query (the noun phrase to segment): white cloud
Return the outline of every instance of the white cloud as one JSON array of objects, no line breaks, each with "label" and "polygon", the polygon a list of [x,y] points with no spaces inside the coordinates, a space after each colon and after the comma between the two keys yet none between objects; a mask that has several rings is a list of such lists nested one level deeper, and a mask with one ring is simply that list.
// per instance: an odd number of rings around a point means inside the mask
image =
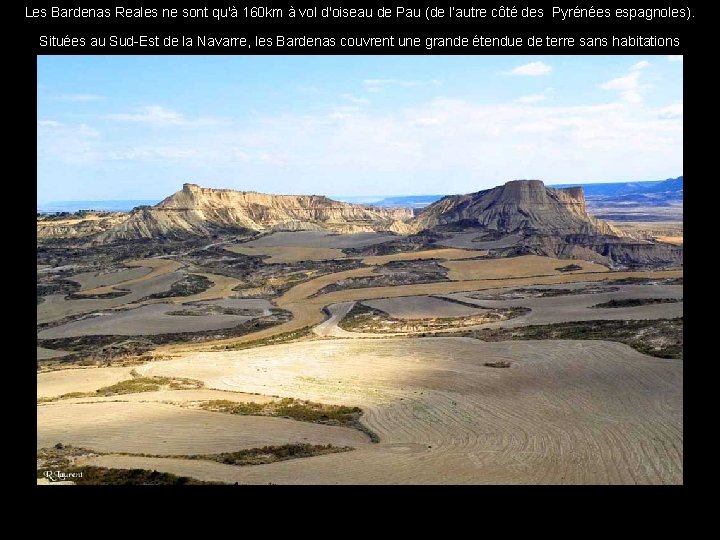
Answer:
[{"label": "white cloud", "polygon": [[102,159],[103,155],[99,147],[101,140],[101,133],[94,128],[86,124],[69,125],[50,120],[37,120],[38,129],[37,136],[38,156],[49,155],[61,162],[75,165],[92,163]]},{"label": "white cloud", "polygon": [[682,146],[682,121],[670,115],[677,113],[677,108],[660,111],[620,102],[599,105],[566,107],[538,105],[533,107],[513,103],[488,105],[448,99],[436,99],[423,105],[386,113],[370,113],[358,108],[333,108],[319,115],[288,115],[272,118],[251,126],[200,130],[190,139],[180,141],[166,138],[141,140],[126,149],[108,148],[98,154],[98,159],[173,162],[213,166],[245,165],[335,171],[349,170],[382,173],[397,171],[406,174],[441,174],[445,171],[463,169],[466,175],[495,173],[497,182],[527,174],[552,177],[555,168],[576,169],[578,175],[591,170],[603,170],[605,161],[628,160],[628,168],[640,163],[668,162]]},{"label": "white cloud", "polygon": [[552,70],[552,66],[548,65],[541,61],[537,61],[518,66],[511,70],[504,73],[506,74],[520,76],[540,76],[549,74]]},{"label": "white cloud", "polygon": [[639,71],[651,66],[651,62],[643,60],[638,62],[630,67],[631,72],[632,71]]},{"label": "white cloud", "polygon": [[514,100],[515,103],[524,104],[532,104],[541,102],[547,99],[547,96],[544,94],[533,94],[529,95],[522,96]]},{"label": "white cloud", "polygon": [[369,104],[370,102],[367,98],[363,98],[354,96],[353,94],[347,93],[340,96],[344,99],[358,105],[362,105]]},{"label": "white cloud", "polygon": [[[344,106],[333,105],[314,113],[285,112],[255,120],[168,130],[126,129],[122,138],[106,139],[88,127],[68,126],[38,129],[38,160],[48,160],[51,154],[54,163],[93,164],[121,161],[142,171],[155,166],[171,175],[191,167],[209,179],[237,179],[242,188],[287,191],[287,178],[293,177],[298,192],[309,190],[319,192],[332,179],[343,178],[363,192],[387,193],[389,178],[397,178],[399,186],[432,185],[440,180],[444,190],[466,192],[514,178],[537,177],[550,181],[605,180],[621,171],[627,177],[645,178],[663,174],[672,169],[682,170],[683,124],[679,104],[661,108],[629,103],[621,94],[636,89],[633,82],[614,82],[608,86],[619,95],[614,102],[593,105],[559,106],[550,101],[493,103],[489,104],[467,100],[440,98],[400,108],[377,109],[346,102]],[[182,116],[160,114],[164,122],[188,121]]]},{"label": "white cloud", "polygon": [[634,90],[639,87],[639,73],[636,72],[632,72],[627,74],[610,80],[599,85],[600,88],[606,90],[620,90],[618,91]]},{"label": "white cloud", "polygon": [[160,126],[186,126],[209,125],[220,123],[219,119],[205,118],[189,119],[180,113],[158,105],[151,105],[140,108],[137,113],[119,113],[106,115],[108,119],[118,121],[144,123]]},{"label": "white cloud", "polygon": [[442,124],[442,119],[435,117],[418,117],[408,121],[408,124],[412,126],[436,126]]},{"label": "white cloud", "polygon": [[309,85],[298,85],[296,88],[297,91],[302,94],[315,95],[325,95],[328,93],[315,86]]},{"label": "white cloud", "polygon": [[618,91],[621,98],[626,102],[635,104],[642,103],[644,99],[642,91],[651,87],[651,85],[641,84],[640,79],[640,71],[636,69],[625,74],[598,85],[599,89],[614,91]]},{"label": "white cloud", "polygon": [[113,120],[131,122],[139,122],[157,124],[169,124],[174,125],[181,124],[185,122],[183,115],[177,112],[165,108],[161,106],[152,105],[141,108],[139,113],[120,113],[108,115],[108,118]]},{"label": "white cloud", "polygon": [[341,120],[354,117],[353,116],[361,109],[355,105],[349,106],[336,106],[332,108],[328,116],[332,120]]},{"label": "white cloud", "polygon": [[683,62],[683,55],[668,55],[666,59],[670,62]]},{"label": "white cloud", "polygon": [[84,94],[80,93],[78,94],[66,94],[57,96],[51,99],[56,101],[71,102],[89,102],[96,101],[104,99],[104,97],[99,95],[93,94]]},{"label": "white cloud", "polygon": [[389,79],[367,79],[363,81],[364,90],[375,93],[389,86],[410,87],[427,86],[431,85],[436,86],[441,84],[441,80],[435,79],[425,81],[415,80]]},{"label": "white cloud", "polygon": [[513,100],[513,103],[528,105],[535,104],[542,102],[548,99],[555,91],[553,87],[546,87],[542,92],[538,93],[521,96]]},{"label": "white cloud", "polygon": [[658,114],[658,118],[663,119],[675,119],[683,117],[683,103],[681,102],[679,103],[672,104],[659,110]]}]

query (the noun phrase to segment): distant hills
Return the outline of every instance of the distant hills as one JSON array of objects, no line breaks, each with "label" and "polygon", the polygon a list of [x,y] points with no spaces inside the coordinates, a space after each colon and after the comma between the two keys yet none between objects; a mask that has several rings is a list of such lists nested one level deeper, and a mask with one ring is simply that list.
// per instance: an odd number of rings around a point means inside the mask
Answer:
[{"label": "distant hills", "polygon": [[82,210],[107,211],[118,212],[129,212],[134,208],[140,206],[151,206],[157,204],[159,200],[155,199],[153,200],[106,200],[84,201],[57,201],[37,204],[37,212],[41,213],[78,212]]},{"label": "distant hills", "polygon": [[[683,176],[679,177],[665,180],[649,181],[605,183],[590,183],[558,184],[548,185],[549,188],[559,188],[582,187],[587,201],[590,206],[594,206],[596,202],[613,199],[646,201],[649,205],[673,201],[683,201]],[[372,206],[383,207],[400,207],[416,209],[423,208],[441,199],[446,195],[415,195],[386,197],[372,202]]]},{"label": "distant hills", "polygon": [[616,199],[620,201],[624,200],[647,201],[649,204],[683,200],[683,175],[676,178],[659,181],[632,182],[597,184],[562,184],[551,186],[559,188],[577,186],[582,187],[589,203],[595,200],[600,201]]},{"label": "distant hills", "polygon": [[396,196],[385,198],[378,201],[372,202],[372,206],[383,207],[394,207],[417,208],[422,208],[439,200],[445,196],[443,195],[412,195],[410,196]]}]

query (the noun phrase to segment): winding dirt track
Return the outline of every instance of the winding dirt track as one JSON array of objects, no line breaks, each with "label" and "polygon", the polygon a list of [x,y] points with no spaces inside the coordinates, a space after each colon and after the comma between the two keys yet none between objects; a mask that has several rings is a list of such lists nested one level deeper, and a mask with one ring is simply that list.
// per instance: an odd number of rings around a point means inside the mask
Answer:
[{"label": "winding dirt track", "polygon": [[323,308],[331,304],[369,299],[424,295],[436,295],[517,286],[554,284],[580,282],[593,282],[630,277],[648,277],[657,279],[683,276],[683,270],[632,272],[592,272],[544,275],[501,279],[486,279],[459,281],[451,281],[390,287],[376,287],[342,290],[311,297],[325,286],[348,278],[374,275],[372,266],[321,276],[293,287],[275,301],[276,305],[291,312],[294,316],[290,321],[261,331],[234,338],[215,341],[211,344],[185,344],[164,346],[156,349],[156,354],[172,354],[186,351],[207,350],[212,346],[223,346],[246,343],[315,325],[323,322],[326,317]]},{"label": "winding dirt track", "polygon": [[[197,353],[173,360],[147,364],[139,369],[146,375],[182,376],[201,379],[211,388],[276,394],[333,403],[355,403],[366,409],[365,423],[380,435],[382,443],[364,446],[354,452],[254,467],[240,468],[174,460],[104,456],[90,463],[119,467],[145,467],[203,479],[247,483],[418,483],[665,484],[682,483],[682,362],[647,357],[622,344],[597,341],[555,341],[487,343],[461,338],[394,339],[378,340],[331,340],[280,345],[236,352]],[[484,367],[485,361],[511,360],[509,370]]]}]

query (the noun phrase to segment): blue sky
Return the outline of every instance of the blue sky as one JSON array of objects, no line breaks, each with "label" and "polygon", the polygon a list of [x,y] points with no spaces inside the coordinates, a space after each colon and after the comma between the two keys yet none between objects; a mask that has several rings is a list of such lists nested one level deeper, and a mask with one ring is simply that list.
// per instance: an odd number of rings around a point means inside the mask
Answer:
[{"label": "blue sky", "polygon": [[662,179],[682,175],[683,57],[679,56],[77,56],[39,56],[37,72],[38,203],[61,200],[160,199],[180,189],[185,181],[205,186],[276,193],[346,195],[351,196],[474,192],[517,178],[538,178],[550,183],[597,182]]}]

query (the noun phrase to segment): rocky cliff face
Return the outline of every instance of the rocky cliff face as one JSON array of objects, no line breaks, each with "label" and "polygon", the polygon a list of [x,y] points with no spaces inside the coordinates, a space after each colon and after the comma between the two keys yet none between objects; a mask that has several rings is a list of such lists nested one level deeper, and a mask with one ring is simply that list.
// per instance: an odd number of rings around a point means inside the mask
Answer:
[{"label": "rocky cliff face", "polygon": [[416,230],[429,229],[437,226],[460,222],[473,223],[482,228],[507,233],[546,234],[562,235],[569,234],[607,234],[617,236],[624,236],[621,232],[605,222],[590,217],[586,212],[585,201],[582,188],[553,189],[545,187],[541,180],[515,180],[492,189],[470,194],[446,197],[427,207],[419,214],[413,225]]},{"label": "rocky cliff face", "polygon": [[672,267],[683,265],[683,247],[664,243],[660,243],[627,237],[618,237],[610,235],[569,235],[563,236],[541,235],[525,236],[516,246],[504,249],[496,250],[497,254],[503,256],[534,254],[566,259],[578,259],[591,261],[610,266],[633,267],[631,266]]},{"label": "rocky cliff face", "polygon": [[127,213],[105,213],[102,215],[90,214],[81,218],[59,219],[46,219],[37,221],[37,236],[38,240],[47,240],[57,238],[77,238],[88,237],[114,228],[129,218]]},{"label": "rocky cliff face", "polygon": [[103,241],[160,236],[205,235],[222,230],[248,229],[257,231],[270,230],[329,230],[348,233],[387,230],[403,233],[409,229],[405,222],[412,218],[412,211],[408,209],[380,209],[340,202],[321,196],[272,195],[252,192],[204,188],[194,184],[184,184],[183,189],[153,207],[136,209],[127,221],[98,237],[98,241]]},{"label": "rocky cliff face", "polygon": [[413,225],[416,230],[431,229],[439,226],[459,223],[502,233],[520,234],[522,239],[513,247],[496,251],[498,255],[513,255],[531,253],[561,258],[573,258],[593,261],[611,266],[622,265],[676,266],[683,264],[683,247],[651,242],[631,237],[608,223],[587,215],[583,189],[579,187],[562,188],[558,189],[548,188],[539,180],[516,180],[492,189],[466,195],[446,197],[427,207],[419,214]]}]

